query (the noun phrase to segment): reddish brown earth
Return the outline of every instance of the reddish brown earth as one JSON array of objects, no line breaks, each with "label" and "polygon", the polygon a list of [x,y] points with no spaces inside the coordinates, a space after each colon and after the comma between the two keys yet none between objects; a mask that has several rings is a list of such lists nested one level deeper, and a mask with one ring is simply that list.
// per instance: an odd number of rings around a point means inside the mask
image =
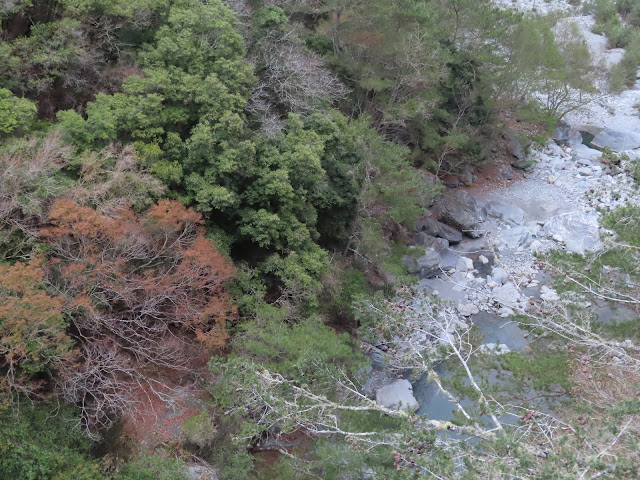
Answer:
[{"label": "reddish brown earth", "polygon": [[171,446],[178,445],[182,437],[181,426],[187,420],[205,410],[210,409],[210,393],[203,387],[213,379],[206,364],[214,352],[208,351],[199,344],[192,341],[188,341],[180,344],[186,367],[185,369],[165,369],[149,373],[149,380],[138,385],[134,390],[133,399],[133,407],[123,422],[123,436],[135,447],[155,448],[161,446]]}]

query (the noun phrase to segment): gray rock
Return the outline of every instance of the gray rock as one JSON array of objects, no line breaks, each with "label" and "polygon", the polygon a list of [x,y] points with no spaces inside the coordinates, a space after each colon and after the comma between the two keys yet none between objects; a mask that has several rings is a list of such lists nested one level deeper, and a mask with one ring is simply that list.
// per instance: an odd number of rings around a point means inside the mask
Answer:
[{"label": "gray rock", "polygon": [[466,273],[457,271],[455,272],[449,276],[449,280],[457,284],[466,284],[467,280]]},{"label": "gray rock", "polygon": [[602,245],[599,234],[599,226],[597,218],[594,214],[587,214],[583,212],[571,212],[555,216],[548,220],[545,225],[545,232],[554,239],[559,238],[565,242],[567,251],[576,253],[583,254],[587,251],[597,251],[601,249]]},{"label": "gray rock", "polygon": [[475,305],[472,303],[469,303],[465,304],[459,304],[457,308],[459,314],[463,316],[471,316],[479,313],[479,308]]},{"label": "gray rock", "polygon": [[436,251],[442,255],[443,254],[447,253],[449,250],[449,245],[450,245],[447,239],[441,238],[434,238],[432,243],[431,245]]},{"label": "gray rock", "polygon": [[442,183],[447,187],[451,188],[455,188],[459,186],[461,182],[459,177],[455,175],[447,175],[441,179]]},{"label": "gray rock", "polygon": [[492,269],[492,280],[501,285],[504,285],[508,280],[508,275],[507,271],[503,268],[494,266]]},{"label": "gray rock", "polygon": [[441,222],[440,226],[440,230],[436,236],[447,240],[450,244],[459,243],[462,241],[462,232]]},{"label": "gray rock", "polygon": [[466,169],[459,177],[460,182],[466,186],[471,186],[474,180],[473,177],[474,177],[472,171]]},{"label": "gray rock", "polygon": [[557,145],[557,143],[552,142],[546,145],[545,151],[546,151],[548,155],[553,156],[559,156],[563,155],[564,152],[561,147]]},{"label": "gray rock", "polygon": [[446,250],[439,252],[441,257],[440,265],[441,269],[446,270],[455,269],[457,265],[460,258],[459,254],[452,250],[447,248]]},{"label": "gray rock", "polygon": [[412,384],[407,379],[400,379],[388,385],[384,386],[377,390],[376,395],[376,403],[387,408],[409,411],[416,411],[419,407],[418,403],[413,394]]},{"label": "gray rock", "polygon": [[600,151],[586,146],[581,144],[575,147],[572,152],[572,156],[575,158],[585,159],[595,161],[602,155]]},{"label": "gray rock", "polygon": [[442,272],[441,271],[440,264],[442,259],[439,253],[433,247],[429,247],[426,251],[425,255],[415,259],[409,256],[405,256],[403,260],[407,267],[407,273],[412,274],[416,274],[420,278],[430,278]]},{"label": "gray rock", "polygon": [[412,234],[412,239],[414,244],[420,246],[429,246],[433,244],[434,239],[435,238],[431,236],[424,232],[420,232]]},{"label": "gray rock", "polygon": [[628,130],[624,130],[604,129],[595,136],[592,141],[591,144],[596,147],[601,148],[607,147],[614,151],[632,150],[640,147],[640,133]]},{"label": "gray rock", "polygon": [[200,465],[191,465],[186,467],[185,475],[188,480],[218,480],[218,477],[215,471],[210,468]]},{"label": "gray rock", "polygon": [[559,145],[566,146],[569,142],[572,134],[572,130],[570,125],[561,119],[557,124],[553,132],[553,138],[555,142]]},{"label": "gray rock", "polygon": [[459,243],[463,238],[462,232],[450,226],[440,222],[432,218],[426,218],[420,224],[423,228],[424,233],[431,236],[445,239],[452,244]]},{"label": "gray rock", "polygon": [[531,234],[529,228],[524,226],[518,226],[513,228],[500,231],[499,237],[502,242],[508,247],[514,249],[520,246],[526,246],[530,242],[531,238]]},{"label": "gray rock", "polygon": [[473,238],[481,237],[481,233],[477,231],[480,223],[484,222],[486,218],[486,210],[480,208],[474,198],[469,195],[466,191],[458,190],[448,190],[436,200],[433,210],[439,220],[459,230]]},{"label": "gray rock", "polygon": [[384,352],[378,348],[372,345],[370,349],[367,354],[370,358],[372,367],[376,369],[383,369],[386,365]]},{"label": "gray rock", "polygon": [[493,294],[495,298],[502,306],[512,308],[516,308],[520,306],[518,300],[521,296],[519,291],[512,282],[507,282],[504,286],[497,287],[493,290]]},{"label": "gray rock", "polygon": [[576,163],[582,166],[586,166],[589,167],[593,166],[593,162],[591,160],[584,158],[577,158],[576,161]]},{"label": "gray rock", "polygon": [[550,162],[550,166],[554,171],[565,170],[567,166],[567,164],[564,160],[560,159],[555,159]]},{"label": "gray rock", "polygon": [[515,176],[513,172],[512,168],[511,168],[507,166],[503,166],[500,170],[501,175],[507,180],[513,180]]},{"label": "gray rock", "polygon": [[456,268],[457,271],[465,273],[469,271],[467,260],[470,260],[465,257],[459,257],[455,268]]},{"label": "gray rock", "polygon": [[514,131],[510,136],[506,145],[506,149],[509,154],[513,155],[516,159],[521,160],[525,159],[526,153],[526,147]]},{"label": "gray rock", "polygon": [[542,250],[543,246],[542,242],[539,240],[535,240],[531,243],[530,248],[530,250],[533,252],[538,252]]},{"label": "gray rock", "polygon": [[416,220],[415,227],[415,231],[418,232],[422,232],[426,230],[426,223],[427,221],[430,217],[431,213],[427,210],[424,214],[420,214]]},{"label": "gray rock", "polygon": [[523,223],[525,212],[517,206],[500,201],[491,201],[487,203],[486,209],[488,215],[499,219],[512,225],[519,225]]},{"label": "gray rock", "polygon": [[466,262],[467,268],[467,270],[470,271],[474,270],[473,260],[471,258],[465,257],[460,257]]},{"label": "gray rock", "polygon": [[532,170],[535,164],[536,163],[534,159],[530,157],[524,157],[526,158],[518,159],[510,164],[514,167],[514,168],[524,170],[528,172]]},{"label": "gray rock", "polygon": [[378,390],[383,386],[391,384],[397,379],[397,375],[385,369],[371,369],[363,373],[366,379],[363,386],[363,393],[369,397],[373,398]]},{"label": "gray rock", "polygon": [[560,298],[556,291],[549,287],[545,285],[543,285],[540,290],[541,293],[540,298],[545,301],[551,302],[556,301],[558,301]]},{"label": "gray rock", "polygon": [[581,167],[576,171],[582,176],[590,176],[593,174],[593,170],[589,167]]}]

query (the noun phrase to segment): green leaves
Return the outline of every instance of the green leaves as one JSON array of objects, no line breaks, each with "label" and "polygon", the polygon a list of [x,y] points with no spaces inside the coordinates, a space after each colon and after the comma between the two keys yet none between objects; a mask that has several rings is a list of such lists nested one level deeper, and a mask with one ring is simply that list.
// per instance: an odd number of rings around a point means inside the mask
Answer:
[{"label": "green leaves", "polygon": [[31,122],[35,119],[36,109],[35,105],[27,99],[15,97],[9,90],[0,87],[0,138],[4,135],[22,129],[27,128]]}]

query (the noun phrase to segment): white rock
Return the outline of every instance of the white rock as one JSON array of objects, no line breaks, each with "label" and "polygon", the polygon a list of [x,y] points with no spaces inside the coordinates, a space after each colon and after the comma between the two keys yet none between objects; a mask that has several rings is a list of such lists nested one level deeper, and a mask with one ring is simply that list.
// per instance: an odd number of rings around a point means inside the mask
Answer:
[{"label": "white rock", "polygon": [[493,293],[497,301],[503,306],[513,308],[518,308],[518,300],[521,296],[519,291],[513,283],[508,282],[500,287],[494,289]]},{"label": "white rock", "polygon": [[586,214],[583,210],[569,213],[557,215],[551,218],[545,226],[545,230],[555,239],[556,234],[562,239],[566,239],[567,247],[567,251],[583,254],[587,251],[597,251],[602,248],[602,243],[600,240],[600,231],[597,216],[593,214]]},{"label": "white rock", "polygon": [[477,306],[472,303],[468,303],[466,304],[459,304],[457,308],[460,315],[467,316],[475,315],[475,314],[479,313],[479,310]]},{"label": "white rock", "polygon": [[549,302],[558,301],[560,298],[556,291],[549,287],[545,285],[544,284],[541,288],[541,299]]},{"label": "white rock", "polygon": [[460,272],[466,272],[469,270],[468,267],[467,262],[463,259],[466,257],[460,257],[457,262],[456,265],[456,269]]},{"label": "white rock", "polygon": [[557,180],[557,177],[553,176],[555,175],[550,175],[548,178],[548,183],[551,184],[555,184]]},{"label": "white rock", "polygon": [[542,242],[539,240],[535,240],[531,243],[530,248],[530,250],[533,252],[537,252],[542,250],[543,246]]},{"label": "white rock", "polygon": [[506,283],[508,280],[508,274],[506,270],[504,268],[500,267],[495,267],[495,265],[492,269],[492,277],[493,281],[497,283],[502,285]]},{"label": "white rock", "polygon": [[474,269],[473,264],[473,260],[467,257],[460,257],[463,258],[467,265],[468,272],[469,271],[473,271]]},{"label": "white rock", "polygon": [[489,263],[489,261],[484,255],[480,255],[479,257],[479,261],[483,264],[485,264]]},{"label": "white rock", "polygon": [[401,410],[409,411],[413,411],[419,408],[418,402],[413,395],[413,391],[411,383],[405,379],[400,379],[388,385],[381,387],[376,393],[376,403],[385,407]]}]

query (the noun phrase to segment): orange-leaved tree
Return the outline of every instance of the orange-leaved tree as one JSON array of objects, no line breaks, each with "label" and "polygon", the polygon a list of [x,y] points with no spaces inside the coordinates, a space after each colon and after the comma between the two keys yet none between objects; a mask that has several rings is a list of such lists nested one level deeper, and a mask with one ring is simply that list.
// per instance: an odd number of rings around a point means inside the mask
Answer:
[{"label": "orange-leaved tree", "polygon": [[17,262],[13,265],[0,265],[0,371],[4,374],[0,379],[0,406],[10,405],[13,396],[17,393],[29,395],[38,393],[48,375],[63,368],[73,357],[73,340],[67,333],[68,325],[63,316],[63,302],[61,298],[49,295],[44,289],[43,280],[44,271],[39,264],[41,259],[35,259],[28,263]]},{"label": "orange-leaved tree", "polygon": [[82,406],[89,430],[109,427],[116,417],[130,407],[130,393],[134,385],[151,381],[151,372],[159,368],[186,369],[185,338],[194,338],[211,348],[223,347],[228,337],[225,322],[236,313],[223,282],[234,275],[235,269],[204,236],[201,215],[175,201],[164,200],[153,206],[140,218],[131,209],[123,208],[108,216],[65,199],[58,199],[49,212],[50,225],[40,231],[40,236],[51,248],[47,280],[53,290],[65,298],[64,311],[70,318],[81,348],[81,360],[61,375],[60,384],[66,400]]}]

